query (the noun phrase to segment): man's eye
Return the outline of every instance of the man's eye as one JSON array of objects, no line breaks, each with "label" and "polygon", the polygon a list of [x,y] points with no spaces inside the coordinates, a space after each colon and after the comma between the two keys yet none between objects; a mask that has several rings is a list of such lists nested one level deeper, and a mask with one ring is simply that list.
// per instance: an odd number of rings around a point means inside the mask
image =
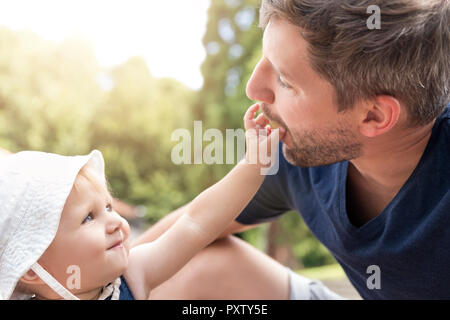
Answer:
[{"label": "man's eye", "polygon": [[90,212],[83,221],[82,224],[83,224],[92,220],[93,218],[92,212]]},{"label": "man's eye", "polygon": [[279,75],[278,80],[278,82],[283,88],[287,88],[288,89],[292,87],[290,86],[283,81]]},{"label": "man's eye", "polygon": [[112,205],[110,204],[109,203],[106,207],[106,211],[108,212],[112,212]]}]

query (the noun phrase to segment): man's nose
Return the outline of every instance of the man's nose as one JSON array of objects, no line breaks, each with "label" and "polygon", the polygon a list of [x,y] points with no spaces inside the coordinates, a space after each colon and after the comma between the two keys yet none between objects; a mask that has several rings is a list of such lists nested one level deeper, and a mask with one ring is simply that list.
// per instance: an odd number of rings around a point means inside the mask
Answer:
[{"label": "man's nose", "polygon": [[271,83],[270,72],[270,67],[262,58],[255,67],[246,87],[246,93],[248,97],[252,100],[263,102],[271,105],[274,101],[274,93],[270,87]]}]

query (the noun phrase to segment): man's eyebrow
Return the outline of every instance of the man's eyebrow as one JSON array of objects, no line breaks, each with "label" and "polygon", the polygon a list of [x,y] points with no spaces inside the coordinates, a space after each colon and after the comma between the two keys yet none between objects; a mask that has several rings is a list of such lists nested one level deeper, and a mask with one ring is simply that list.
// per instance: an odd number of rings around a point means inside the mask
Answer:
[{"label": "man's eyebrow", "polygon": [[277,73],[282,75],[285,79],[290,81],[294,83],[295,83],[295,81],[291,75],[286,71],[280,68],[280,69],[278,68],[266,57],[267,60],[271,66]]}]

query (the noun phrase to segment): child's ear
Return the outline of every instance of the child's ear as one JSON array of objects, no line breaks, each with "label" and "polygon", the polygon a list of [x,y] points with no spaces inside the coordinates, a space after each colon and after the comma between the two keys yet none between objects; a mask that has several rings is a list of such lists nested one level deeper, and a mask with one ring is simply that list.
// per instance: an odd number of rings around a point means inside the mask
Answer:
[{"label": "child's ear", "polygon": [[44,284],[44,283],[40,278],[34,271],[30,269],[20,278],[20,281],[26,284],[35,285],[37,285]]}]

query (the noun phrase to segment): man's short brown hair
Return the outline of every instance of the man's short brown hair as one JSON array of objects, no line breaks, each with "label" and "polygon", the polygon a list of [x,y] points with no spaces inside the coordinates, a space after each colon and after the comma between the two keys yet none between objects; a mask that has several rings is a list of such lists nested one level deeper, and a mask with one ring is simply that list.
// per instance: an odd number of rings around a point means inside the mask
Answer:
[{"label": "man's short brown hair", "polygon": [[[400,100],[406,106],[409,126],[419,126],[429,123],[440,114],[450,99],[449,79],[450,59],[450,0],[281,0],[262,0],[260,15],[260,25],[264,28],[273,16],[285,19],[301,29],[301,34],[308,43],[308,55],[312,68],[333,85],[336,91],[336,101],[340,111],[353,107],[355,103],[363,99],[370,99],[382,94],[390,95]],[[368,29],[367,20],[371,14],[366,11],[371,4],[380,7],[381,19],[380,29]]]}]

